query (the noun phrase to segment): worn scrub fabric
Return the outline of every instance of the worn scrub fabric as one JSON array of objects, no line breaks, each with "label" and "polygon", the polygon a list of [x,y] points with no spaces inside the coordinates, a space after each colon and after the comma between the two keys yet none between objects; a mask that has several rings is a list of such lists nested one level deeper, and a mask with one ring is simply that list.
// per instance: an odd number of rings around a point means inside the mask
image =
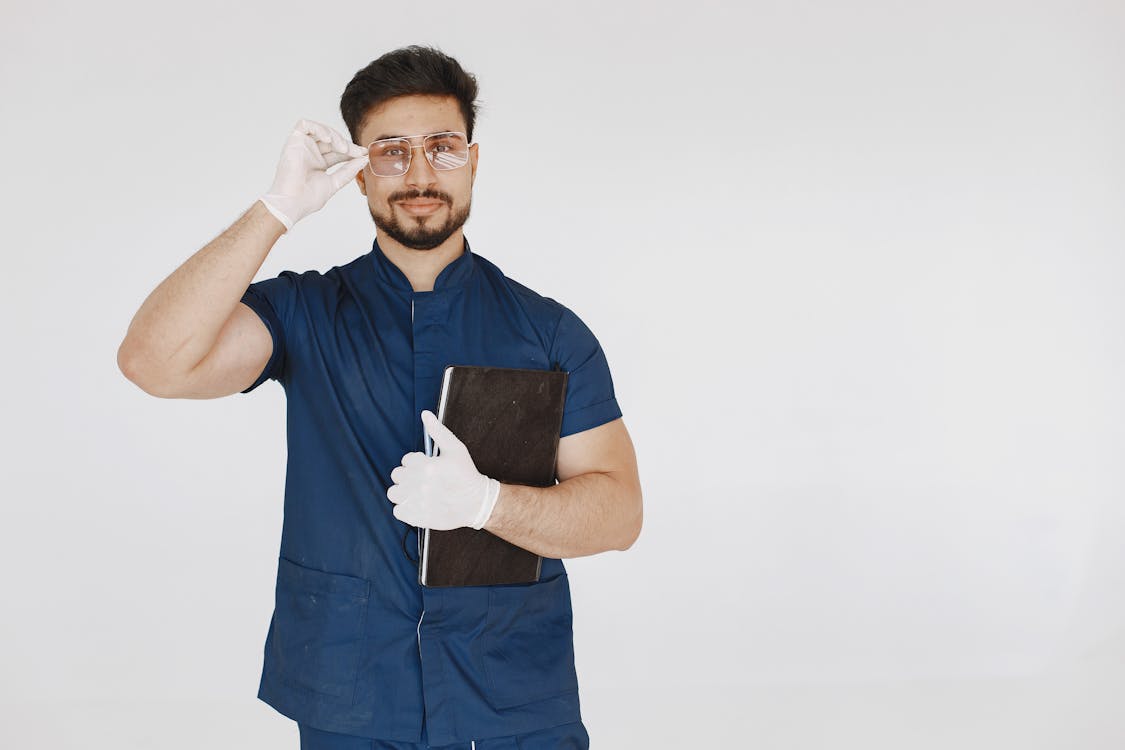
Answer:
[{"label": "worn scrub fabric", "polygon": [[[590,742],[588,733],[583,723],[579,721],[521,735],[458,743],[440,746],[442,750],[589,750]],[[436,750],[439,746],[430,745],[424,741],[417,743],[401,743],[327,732],[299,724],[300,750]]]},{"label": "worn scrub fabric", "polygon": [[518,735],[581,720],[574,652],[569,579],[562,559],[544,558],[538,583],[434,589],[418,584],[417,530],[394,518],[386,493],[392,472],[406,452],[424,451],[421,410],[435,411],[443,369],[450,364],[565,370],[569,373],[561,438],[621,418],[606,357],[594,334],[573,311],[511,279],[468,246],[438,274],[432,291],[414,292],[404,273],[383,253],[376,238],[369,253],[327,271],[286,272],[250,285],[241,301],[257,313],[273,337],[274,350],[262,373],[244,394],[272,378],[286,394],[288,448],[283,519],[274,608],[266,638],[258,697],[293,720],[325,731],[402,742],[420,742],[425,730],[432,745]]}]

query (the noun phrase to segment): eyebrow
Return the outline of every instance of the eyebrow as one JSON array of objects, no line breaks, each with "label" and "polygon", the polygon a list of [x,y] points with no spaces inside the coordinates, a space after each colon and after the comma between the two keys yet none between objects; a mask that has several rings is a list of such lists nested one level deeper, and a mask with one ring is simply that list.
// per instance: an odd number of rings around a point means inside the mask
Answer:
[{"label": "eyebrow", "polygon": [[[380,135],[372,139],[372,142],[378,140],[382,140],[390,138],[404,138],[408,136],[402,134],[383,134],[385,135]],[[439,133],[452,132],[459,132],[452,129],[444,129],[422,135],[431,135]]]}]

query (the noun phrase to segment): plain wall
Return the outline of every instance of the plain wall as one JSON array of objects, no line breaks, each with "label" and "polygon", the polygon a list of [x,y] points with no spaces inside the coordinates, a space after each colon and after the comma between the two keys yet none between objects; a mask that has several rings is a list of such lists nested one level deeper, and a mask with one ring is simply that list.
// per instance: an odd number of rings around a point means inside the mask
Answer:
[{"label": "plain wall", "polygon": [[[645,496],[645,528],[633,549],[569,560],[583,716],[597,748],[1120,748],[1125,742],[1125,597],[1125,428],[1125,261],[1125,6],[1116,2],[701,2],[682,3],[45,3],[5,7],[1,30],[4,377],[0,653],[0,746],[16,748],[297,747],[296,725],[255,698],[272,601],[285,465],[285,394],[276,383],[217,401],[163,400],[148,396],[119,373],[115,354],[132,316],[151,289],[267,191],[287,132],[302,117],[345,131],[337,101],[352,74],[386,51],[411,43],[437,44],[480,79],[480,164],[466,237],[509,276],[571,307],[602,342],[638,456]],[[343,264],[370,250],[374,230],[362,194],[351,184],[279,241],[256,278]]]}]

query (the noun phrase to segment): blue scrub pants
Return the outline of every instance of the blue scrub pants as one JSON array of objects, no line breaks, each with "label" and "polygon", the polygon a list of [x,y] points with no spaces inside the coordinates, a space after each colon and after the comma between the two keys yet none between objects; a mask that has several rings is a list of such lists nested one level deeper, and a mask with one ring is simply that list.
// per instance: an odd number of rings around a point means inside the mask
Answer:
[{"label": "blue scrub pants", "polygon": [[[589,750],[589,737],[583,722],[579,721],[525,734],[457,743],[440,746],[443,750]],[[390,741],[329,732],[298,723],[300,738],[300,750],[437,750],[437,746],[428,745],[424,726],[421,743]]]}]

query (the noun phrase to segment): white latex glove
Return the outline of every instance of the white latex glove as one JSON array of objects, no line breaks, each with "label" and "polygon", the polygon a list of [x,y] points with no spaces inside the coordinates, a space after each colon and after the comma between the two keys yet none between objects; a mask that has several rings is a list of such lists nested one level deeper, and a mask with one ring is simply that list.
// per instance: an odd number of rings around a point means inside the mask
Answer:
[{"label": "white latex glove", "polygon": [[490,517],[500,491],[500,482],[479,473],[464,444],[427,409],[421,412],[422,422],[435,445],[435,456],[427,456],[421,452],[411,452],[404,455],[400,465],[392,471],[390,477],[395,484],[388,489],[387,496],[396,506],[392,512],[397,519],[418,527],[436,530],[447,530],[463,527],[481,529]]},{"label": "white latex glove", "polygon": [[[327,125],[301,118],[297,123],[285,144],[278,164],[273,185],[259,200],[285,225],[287,232],[298,221],[323,207],[331,196],[352,180],[368,161],[367,151]],[[330,174],[326,171],[329,167],[341,163],[345,165]]]}]

